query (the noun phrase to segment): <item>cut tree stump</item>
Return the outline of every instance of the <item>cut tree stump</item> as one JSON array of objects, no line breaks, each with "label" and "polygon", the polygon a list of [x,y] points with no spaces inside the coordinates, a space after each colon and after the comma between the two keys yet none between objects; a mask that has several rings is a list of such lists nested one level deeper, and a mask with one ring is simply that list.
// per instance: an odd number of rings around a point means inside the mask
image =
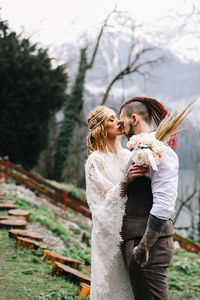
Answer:
[{"label": "cut tree stump", "polygon": [[55,262],[52,271],[52,275],[60,276],[64,276],[70,279],[74,282],[80,284],[80,282],[83,282],[87,284],[90,284],[90,278],[86,275],[77,270],[65,265],[58,262]]},{"label": "cut tree stump", "polygon": [[48,247],[48,245],[40,242],[38,242],[34,240],[29,239],[27,238],[17,237],[16,246],[17,247],[23,247],[29,249],[36,249],[40,248],[44,249]]},{"label": "cut tree stump", "polygon": [[26,220],[28,220],[29,212],[25,210],[19,209],[11,209],[13,210],[9,210],[8,213],[10,215],[15,216],[19,217],[17,216],[22,216],[26,218]]},{"label": "cut tree stump", "polygon": [[5,203],[0,204],[0,210],[6,210],[15,209],[17,206],[14,204],[7,203],[3,202]]},{"label": "cut tree stump", "polygon": [[49,251],[44,249],[42,258],[46,261],[50,261],[53,265],[55,261],[58,262],[69,265],[71,267],[75,269],[80,270],[81,262],[77,260],[67,257],[64,256],[58,253]]},{"label": "cut tree stump", "polygon": [[0,215],[0,221],[3,220],[25,220],[26,222],[26,218],[22,217],[10,216],[6,216]]},{"label": "cut tree stump", "polygon": [[0,223],[0,227],[3,227],[9,229],[13,228],[16,229],[25,229],[27,225],[27,222],[25,220],[19,219],[14,219],[12,220],[1,220]]},{"label": "cut tree stump", "polygon": [[90,294],[90,285],[89,285],[85,283],[81,282],[77,292],[77,296],[82,297],[88,297]]},{"label": "cut tree stump", "polygon": [[9,232],[9,237],[17,239],[17,237],[21,237],[28,238],[33,239],[31,240],[41,241],[43,240],[43,236],[38,234],[37,233],[26,230],[19,230],[15,229],[17,230],[11,230],[7,231]]}]

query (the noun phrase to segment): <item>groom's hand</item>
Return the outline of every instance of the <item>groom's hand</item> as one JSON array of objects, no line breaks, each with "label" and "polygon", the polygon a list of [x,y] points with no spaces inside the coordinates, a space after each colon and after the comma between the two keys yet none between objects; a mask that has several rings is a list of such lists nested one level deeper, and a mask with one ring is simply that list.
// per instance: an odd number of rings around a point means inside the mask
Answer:
[{"label": "groom's hand", "polygon": [[133,256],[136,262],[142,267],[143,267],[147,264],[149,256],[149,252],[147,248],[147,247],[144,246],[146,245],[140,245],[136,246],[133,250]]}]

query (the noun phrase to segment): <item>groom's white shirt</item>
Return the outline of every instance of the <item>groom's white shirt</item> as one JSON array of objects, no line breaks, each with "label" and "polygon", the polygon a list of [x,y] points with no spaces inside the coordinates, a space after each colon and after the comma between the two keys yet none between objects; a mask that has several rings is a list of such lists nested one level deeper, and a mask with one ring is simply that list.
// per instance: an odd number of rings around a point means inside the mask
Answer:
[{"label": "groom's white shirt", "polygon": [[153,205],[150,214],[151,214],[161,219],[167,220],[171,217],[174,212],[175,204],[177,198],[178,182],[178,176],[179,162],[177,154],[172,150],[169,146],[165,145],[162,162],[158,166],[158,171],[154,171],[151,167],[148,173],[151,179],[151,183],[153,196]]}]

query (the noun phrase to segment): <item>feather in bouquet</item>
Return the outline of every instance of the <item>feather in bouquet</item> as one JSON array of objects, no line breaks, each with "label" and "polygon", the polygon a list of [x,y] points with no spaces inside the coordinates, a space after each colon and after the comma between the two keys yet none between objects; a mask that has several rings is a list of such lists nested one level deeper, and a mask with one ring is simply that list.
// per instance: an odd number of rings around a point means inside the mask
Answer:
[{"label": "feather in bouquet", "polygon": [[130,139],[127,144],[128,148],[132,151],[132,160],[135,164],[140,165],[147,165],[151,166],[153,170],[158,170],[157,165],[159,165],[162,160],[163,156],[162,154],[164,149],[164,143],[172,137],[176,133],[178,128],[182,123],[186,117],[191,111],[193,109],[189,109],[193,103],[198,99],[196,98],[191,102],[178,114],[174,118],[174,114],[168,114],[159,125],[156,132],[146,133],[142,133],[138,135],[133,135]]}]

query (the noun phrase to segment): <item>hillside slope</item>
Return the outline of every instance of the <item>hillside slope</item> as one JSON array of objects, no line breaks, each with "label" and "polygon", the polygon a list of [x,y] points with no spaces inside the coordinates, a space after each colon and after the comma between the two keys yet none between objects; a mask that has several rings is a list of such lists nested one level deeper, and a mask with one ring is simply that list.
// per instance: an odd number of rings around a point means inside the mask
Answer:
[{"label": "hillside slope", "polygon": [[[31,191],[21,186],[0,184],[1,189],[5,199],[14,200],[18,207],[30,210],[30,220],[28,228],[44,235],[44,241],[48,243],[53,250],[81,261],[83,273],[90,275],[90,257],[91,249],[90,245],[91,229],[91,220],[69,209],[64,213],[62,207],[57,207],[51,203],[47,199],[38,197]],[[0,229],[0,280],[1,300],[14,300],[35,299],[44,300],[48,299],[57,300],[66,300],[79,299],[76,295],[78,286],[63,278],[58,278],[51,276],[52,266],[45,263],[41,260],[41,251],[32,251],[21,248],[15,248],[15,240],[9,239],[7,230]],[[190,299],[195,300],[200,299],[200,258],[197,254],[188,253],[178,248],[175,253],[172,265],[168,272],[170,295],[170,300],[177,300]],[[84,232],[89,239],[85,241],[81,240]],[[3,210],[0,214],[7,214]]]}]

